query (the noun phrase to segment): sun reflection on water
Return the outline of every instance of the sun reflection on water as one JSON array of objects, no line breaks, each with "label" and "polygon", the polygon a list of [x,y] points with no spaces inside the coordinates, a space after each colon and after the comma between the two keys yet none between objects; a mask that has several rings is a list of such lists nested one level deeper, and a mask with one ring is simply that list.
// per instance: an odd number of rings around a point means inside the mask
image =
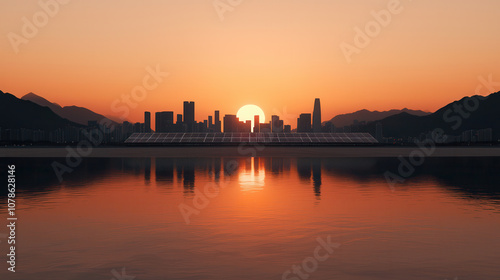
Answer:
[{"label": "sun reflection on water", "polygon": [[246,170],[239,173],[238,180],[243,191],[260,191],[264,189],[265,181],[265,169],[259,169],[259,159],[251,158],[250,167]]}]

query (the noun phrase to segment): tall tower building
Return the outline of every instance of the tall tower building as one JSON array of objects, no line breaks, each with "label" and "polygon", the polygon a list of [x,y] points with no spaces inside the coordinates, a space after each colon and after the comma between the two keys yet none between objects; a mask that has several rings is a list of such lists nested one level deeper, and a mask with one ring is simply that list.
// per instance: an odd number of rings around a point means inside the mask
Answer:
[{"label": "tall tower building", "polygon": [[254,118],[254,123],[253,132],[256,133],[260,132],[260,117],[259,115],[255,115]]},{"label": "tall tower building", "polygon": [[176,122],[174,126],[174,131],[177,132],[184,132],[183,119],[183,118],[182,114],[177,114],[176,121]]},{"label": "tall tower building", "polygon": [[145,131],[143,132],[150,133],[151,131],[151,113],[147,111],[144,114]]},{"label": "tall tower building", "polygon": [[183,112],[184,118],[184,123],[187,127],[187,132],[194,132],[195,124],[195,104],[196,103],[192,102],[185,101],[184,104]]},{"label": "tall tower building", "polygon": [[211,133],[213,130],[213,118],[212,116],[208,116],[208,129]]},{"label": "tall tower building", "polygon": [[214,123],[214,132],[216,132],[220,133],[222,128],[221,126],[220,113],[218,110],[216,112],[215,110]]},{"label": "tall tower building", "polygon": [[313,126],[313,132],[318,133],[316,132],[321,132],[321,109],[320,100],[321,99],[317,98],[315,100],[314,106],[312,126]]}]

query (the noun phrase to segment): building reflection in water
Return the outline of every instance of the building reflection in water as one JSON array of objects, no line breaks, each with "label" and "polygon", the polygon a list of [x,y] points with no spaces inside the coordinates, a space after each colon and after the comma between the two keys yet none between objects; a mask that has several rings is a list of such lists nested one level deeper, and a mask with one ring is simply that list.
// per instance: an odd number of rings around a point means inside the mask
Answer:
[{"label": "building reflection in water", "polygon": [[315,196],[319,199],[320,199],[321,194],[322,174],[321,167],[321,163],[320,159],[315,159],[313,160],[312,161],[312,178]]},{"label": "building reflection in water", "polygon": [[321,159],[303,158],[297,158],[297,172],[300,180],[306,182],[311,182],[311,178],[312,180],[314,194],[318,200],[321,196],[322,174],[322,168]]},{"label": "building reflection in water", "polygon": [[[303,183],[312,184],[314,195],[319,199],[321,195],[322,175],[322,164],[320,159],[301,158],[297,158],[296,162],[290,158],[252,158],[212,158],[206,159],[174,158],[154,158],[154,172],[156,181],[171,187],[173,186],[174,180],[182,184],[185,194],[192,195],[196,186],[195,178],[197,174],[201,178],[206,177],[209,181],[218,182],[222,180],[236,180],[238,181],[243,191],[258,191],[264,189],[266,175],[270,175],[274,177],[287,176],[291,173],[291,167],[295,163],[298,176]],[[146,182],[151,181],[151,159],[146,159],[144,166],[144,177]]]},{"label": "building reflection in water", "polygon": [[183,184],[185,193],[194,193],[195,181],[195,162],[194,160],[186,159],[179,159],[180,166],[182,167],[183,175]]},{"label": "building reflection in water", "polygon": [[155,171],[156,181],[165,182],[173,182],[174,174],[174,163],[172,159],[166,158],[156,158],[155,161]]},{"label": "building reflection in water", "polygon": [[145,170],[144,175],[145,183],[148,184],[150,183],[151,179],[151,163],[152,159],[150,158],[146,158],[144,159],[145,163]]},{"label": "building reflection in water", "polygon": [[312,172],[311,167],[311,163],[310,159],[306,158],[298,158],[297,161],[297,172],[300,180],[302,181],[309,182],[311,178],[311,174]]},{"label": "building reflection in water", "polygon": [[[239,181],[244,190],[260,190],[264,188],[266,175],[279,178],[293,175],[295,167],[300,182],[307,185],[311,185],[313,193],[317,200],[321,198],[324,179],[323,175],[353,179],[364,183],[374,180],[385,182],[384,172],[388,170],[397,170],[399,163],[398,159],[386,158],[336,158],[332,159],[316,158],[274,158],[269,157],[253,158],[239,158],[171,158],[102,160],[96,163],[91,159],[86,160],[82,165],[89,169],[80,168],[81,172],[68,175],[67,184],[81,177],[86,180],[97,176],[112,166],[132,174],[142,173],[146,182],[154,180],[172,188],[176,181],[183,186],[186,194],[193,194],[196,183],[195,179],[196,175],[214,182],[225,180]],[[434,159],[430,158],[418,171],[414,177],[431,177],[442,183],[443,187],[459,193],[465,197],[473,196],[490,198],[499,197],[498,177],[500,173],[489,171],[500,167],[500,159],[494,158]],[[54,174],[50,169],[47,174]],[[152,171],[156,178],[151,178]],[[57,185],[55,178],[52,185]]]},{"label": "building reflection in water", "polygon": [[[186,194],[193,195],[197,177],[201,181],[217,181],[230,180],[236,182],[240,179],[239,174],[243,173],[240,181],[244,184],[253,184],[261,188],[267,175],[279,180],[293,180],[297,175],[302,185],[312,186],[314,196],[319,199],[322,193],[321,188],[324,182],[334,178],[341,178],[357,181],[362,187],[378,181],[385,188],[386,180],[383,174],[388,170],[397,170],[400,162],[397,158],[294,158],[290,157],[276,158],[264,157],[260,158],[103,158],[85,158],[74,172],[65,174],[62,184],[58,179],[51,165],[55,159],[47,158],[27,158],[0,159],[1,163],[18,165],[23,167],[16,171],[25,183],[18,189],[26,198],[49,194],[63,187],[70,189],[80,188],[109,177],[129,178],[126,176],[134,176],[143,178],[146,185],[153,181],[159,186],[172,189],[179,185]],[[500,201],[500,173],[496,172],[500,167],[500,158],[429,158],[409,180],[423,179],[438,182],[440,187],[456,194],[465,199],[473,198]],[[0,189],[0,195],[6,195],[6,189]],[[271,184],[265,188],[273,188]]]}]

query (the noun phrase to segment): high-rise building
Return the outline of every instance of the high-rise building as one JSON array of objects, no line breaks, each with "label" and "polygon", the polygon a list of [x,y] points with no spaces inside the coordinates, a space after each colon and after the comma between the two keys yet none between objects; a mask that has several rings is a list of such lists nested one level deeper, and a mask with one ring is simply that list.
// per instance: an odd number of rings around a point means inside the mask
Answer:
[{"label": "high-rise building", "polygon": [[177,114],[176,117],[176,122],[173,126],[172,132],[184,132],[183,118],[182,114]]},{"label": "high-rise building", "polygon": [[212,116],[208,116],[208,131],[213,131],[213,123]]},{"label": "high-rise building", "polygon": [[239,121],[236,115],[225,115],[224,118],[224,132],[238,132],[238,125]]},{"label": "high-rise building", "polygon": [[239,123],[238,132],[251,132],[252,128],[252,122],[251,120],[247,120],[247,121]]},{"label": "high-rise building", "polygon": [[155,117],[155,122],[156,120],[155,127],[155,131],[158,132],[171,132],[173,127],[173,117],[174,113],[170,111],[166,112],[156,112]]},{"label": "high-rise building", "polygon": [[215,111],[214,128],[214,132],[216,132],[220,133],[222,130],[220,116],[219,110]]},{"label": "high-rise building", "polygon": [[313,128],[313,132],[317,133],[320,132],[321,132],[321,110],[320,99],[318,98],[315,99],[313,114],[313,125],[312,123]]},{"label": "high-rise building", "polygon": [[143,130],[141,126],[142,124],[140,122],[136,122],[133,127],[133,132],[136,133],[141,133]]},{"label": "high-rise building", "polygon": [[284,125],[284,132],[286,133],[290,133],[291,131],[291,125]]},{"label": "high-rise building", "polygon": [[271,122],[267,123],[260,123],[259,128],[260,132],[263,133],[267,133],[272,132]]},{"label": "high-rise building", "polygon": [[274,114],[271,118],[271,122],[272,132],[283,132],[283,121],[280,121],[280,120],[279,116],[275,115]]},{"label": "high-rise building", "polygon": [[307,113],[303,114],[299,115],[301,116],[297,119],[297,132],[311,132],[311,114]]},{"label": "high-rise building", "polygon": [[256,133],[260,132],[260,117],[259,115],[255,115],[254,118],[254,123],[253,132]]},{"label": "high-rise building", "polygon": [[185,126],[186,124],[187,132],[193,132],[195,129],[195,103],[186,101],[185,100],[183,110],[184,122]]},{"label": "high-rise building", "polygon": [[275,115],[272,115],[271,118],[271,128],[272,132],[277,132],[277,128],[279,119],[279,116]]},{"label": "high-rise building", "polygon": [[144,117],[145,131],[146,133],[150,133],[151,131],[151,113],[147,111],[144,113]]}]

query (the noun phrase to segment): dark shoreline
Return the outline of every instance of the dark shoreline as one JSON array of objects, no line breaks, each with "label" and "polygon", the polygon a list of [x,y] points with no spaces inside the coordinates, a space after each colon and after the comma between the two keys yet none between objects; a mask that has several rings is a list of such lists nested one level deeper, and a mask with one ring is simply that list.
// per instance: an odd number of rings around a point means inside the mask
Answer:
[{"label": "dark shoreline", "polygon": [[186,157],[194,158],[201,157],[250,157],[254,156],[259,157],[348,157],[358,158],[367,157],[396,157],[400,156],[407,157],[411,154],[418,155],[425,154],[426,157],[500,157],[500,147],[436,147],[432,153],[425,151],[418,147],[285,147],[267,146],[263,147],[245,146],[240,147],[95,147],[86,155],[86,151],[78,152],[77,147],[6,147],[0,148],[0,157],[8,158],[25,157],[23,158],[36,157],[56,157],[54,158],[66,157],[70,154],[76,154],[82,157],[107,158],[110,157],[129,157],[133,158],[150,157],[173,157],[177,158]]}]

